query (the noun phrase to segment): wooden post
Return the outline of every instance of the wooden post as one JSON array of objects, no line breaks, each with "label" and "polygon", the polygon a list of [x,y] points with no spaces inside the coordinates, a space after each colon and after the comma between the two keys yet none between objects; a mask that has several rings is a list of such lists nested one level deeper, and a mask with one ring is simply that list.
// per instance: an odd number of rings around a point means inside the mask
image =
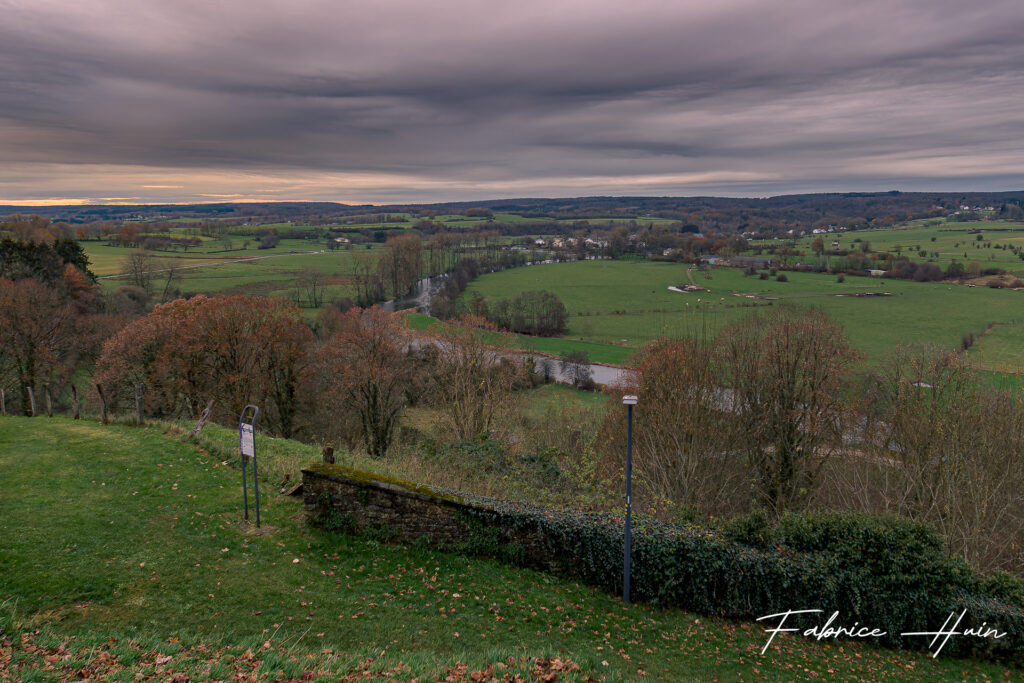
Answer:
[{"label": "wooden post", "polygon": [[32,387],[27,387],[27,391],[29,399],[30,416],[35,417],[36,415],[36,406],[35,401],[34,392]]},{"label": "wooden post", "polygon": [[143,423],[143,403],[142,401],[144,386],[141,382],[136,385],[135,397],[136,409],[137,425],[141,426]]},{"label": "wooden post", "polygon": [[211,416],[214,403],[214,399],[211,399],[201,415],[199,420],[186,439],[187,442],[198,436]]},{"label": "wooden post", "polygon": [[72,401],[73,419],[77,420],[80,419],[80,414],[78,394],[76,386],[71,383]]},{"label": "wooden post", "polygon": [[47,417],[53,418],[52,403],[51,397],[49,389],[49,385],[44,385],[44,394],[47,413]]},{"label": "wooden post", "polygon": [[97,383],[95,386],[99,397],[101,402],[101,424],[108,424],[107,406],[107,402],[101,385]]}]

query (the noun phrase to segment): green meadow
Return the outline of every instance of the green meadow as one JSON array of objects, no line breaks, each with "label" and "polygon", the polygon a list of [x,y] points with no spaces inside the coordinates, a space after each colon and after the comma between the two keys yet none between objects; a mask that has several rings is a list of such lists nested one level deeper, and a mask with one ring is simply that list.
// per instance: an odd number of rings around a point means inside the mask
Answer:
[{"label": "green meadow", "polygon": [[[483,275],[470,285],[465,296],[478,293],[488,299],[507,297],[511,292],[539,289],[552,291],[562,299],[571,315],[566,339],[638,347],[658,337],[712,335],[733,322],[777,304],[819,307],[843,325],[854,347],[863,353],[867,364],[872,366],[884,360],[898,344],[929,341],[950,349],[958,348],[965,333],[981,334],[990,323],[1004,324],[1024,322],[1024,291],[849,276],[841,284],[834,275],[786,271],[787,282],[744,275],[743,270],[718,267],[704,273],[681,264],[601,260],[539,265]],[[1016,324],[996,326],[970,355],[978,367],[1016,373],[1024,369],[1024,326]],[[688,284],[690,277],[707,291],[687,293],[672,292],[667,287]],[[859,294],[889,294],[885,296],[855,296]]]},{"label": "green meadow", "polygon": [[[204,245],[185,252],[151,252],[161,269],[169,264],[179,269],[180,281],[177,285],[184,294],[208,293],[242,294],[290,297],[300,274],[305,268],[316,268],[326,275],[326,301],[354,294],[350,282],[354,271],[353,260],[358,255],[375,253],[379,246],[374,244],[370,250],[361,244],[350,249],[328,250],[324,242],[283,238],[275,248],[258,250],[251,241],[248,249],[241,249],[242,239],[235,238],[236,250],[224,252],[218,241],[206,241]],[[82,242],[83,246],[95,272],[106,290],[113,290],[128,283],[124,278],[110,277],[125,272],[125,261],[132,250],[96,242]]]},{"label": "green meadow", "polygon": [[[974,261],[983,268],[1001,268],[1014,275],[1024,277],[1024,261],[1010,250],[1001,247],[1024,247],[1024,224],[998,221],[970,222],[948,222],[937,219],[910,222],[903,226],[804,236],[795,240],[769,240],[752,242],[752,246],[770,247],[794,244],[796,248],[806,252],[803,257],[786,257],[794,261],[817,262],[817,257],[812,253],[811,242],[819,236],[823,239],[826,250],[834,249],[831,242],[839,241],[839,249],[851,250],[860,248],[863,242],[868,242],[871,251],[905,255],[916,262],[934,263],[944,270],[954,259],[965,266]],[[923,257],[919,254],[922,250],[927,254]],[[983,239],[977,239],[979,230]]]},{"label": "green meadow", "polygon": [[1010,680],[1021,673],[998,664],[882,649],[850,641],[826,644],[784,633],[762,657],[763,626],[644,605],[627,606],[614,596],[573,582],[472,557],[330,533],[304,525],[301,501],[278,494],[275,474],[312,455],[310,446],[257,439],[257,451],[264,463],[261,530],[242,522],[240,472],[234,465],[233,430],[210,426],[198,445],[182,443],[179,430],[161,424],[141,428],[62,419],[0,417],[0,679],[26,681],[93,680],[339,680],[556,680],[830,680],[863,681]]}]

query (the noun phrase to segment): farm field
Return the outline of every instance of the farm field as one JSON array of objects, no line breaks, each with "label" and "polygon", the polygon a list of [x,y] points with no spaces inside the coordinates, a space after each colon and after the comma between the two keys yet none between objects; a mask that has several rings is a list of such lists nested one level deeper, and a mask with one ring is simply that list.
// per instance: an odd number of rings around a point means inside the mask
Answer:
[{"label": "farm field", "polygon": [[[790,304],[816,306],[844,325],[853,345],[863,353],[868,367],[883,361],[895,346],[910,342],[932,342],[950,349],[958,348],[965,333],[980,334],[990,322],[1005,323],[1024,320],[1024,292],[944,284],[849,276],[840,284],[834,275],[786,271],[789,282],[746,276],[740,269],[716,268],[709,271],[710,280],[694,269],[694,281],[709,291],[687,293],[669,292],[668,286],[681,286],[689,282],[686,265],[651,262],[588,261],[533,266],[486,274],[470,284],[465,297],[476,292],[489,299],[503,298],[511,292],[539,289],[551,290],[561,298],[570,313],[568,339],[613,343],[637,347],[660,336],[689,336],[715,333],[727,325],[768,305]],[[973,351],[971,357],[978,367],[1013,372],[1024,370],[1024,328],[1018,325],[997,331],[999,341]],[[891,296],[854,296],[884,293]]]},{"label": "farm field", "polygon": [[[203,238],[203,245],[190,247],[188,251],[156,251],[148,252],[157,259],[168,260],[181,265],[200,265],[211,262],[218,262],[298,252],[318,251],[326,248],[322,241],[318,241],[282,238],[278,245],[269,249],[259,249],[250,241],[237,237],[233,239],[234,250],[225,250],[219,240]],[[88,240],[79,242],[89,259],[92,271],[99,277],[114,275],[124,272],[124,262],[133,250],[129,248],[111,245],[105,241]],[[248,243],[248,248],[242,248]]]},{"label": "farm field", "polygon": [[[934,219],[910,222],[906,226],[804,236],[795,240],[769,240],[752,242],[751,246],[769,247],[795,243],[795,247],[806,252],[804,257],[783,257],[793,261],[818,262],[811,250],[811,242],[816,237],[822,237],[827,250],[832,248],[831,243],[838,240],[840,249],[858,249],[863,242],[869,242],[871,251],[903,254],[916,262],[934,263],[944,270],[954,259],[965,266],[972,262],[978,263],[982,268],[1002,268],[1015,276],[1024,276],[1024,260],[1002,246],[1024,247],[1024,224],[998,221],[968,222],[947,222]],[[979,241],[975,233],[979,231],[984,238]],[[927,252],[926,258],[919,255],[920,249]],[[933,252],[940,255],[934,258]]]},{"label": "farm field", "polygon": [[[206,437],[200,447],[185,444],[158,425],[140,428],[61,419],[0,417],[0,468],[6,484],[0,492],[0,677],[13,680],[61,680],[107,676],[112,680],[185,677],[195,680],[249,678],[335,680],[341,675],[398,679],[459,677],[491,666],[495,675],[533,680],[534,669],[572,663],[558,680],[790,680],[819,678],[849,680],[1002,680],[1017,674],[997,664],[881,649],[849,641],[831,646],[783,633],[764,657],[758,654],[765,640],[761,626],[642,605],[627,606],[611,595],[551,576],[479,559],[333,534],[304,526],[299,500],[278,495],[271,479],[264,480],[261,532],[241,524],[239,474]],[[262,451],[271,460],[312,449],[283,441]],[[216,441],[237,439],[236,431],[210,426]]]},{"label": "farm field", "polygon": [[[353,272],[353,258],[357,255],[372,253],[376,246],[369,250],[362,246],[334,251],[326,250],[322,241],[283,239],[275,248],[258,250],[254,246],[245,250],[216,253],[220,248],[216,240],[186,252],[152,252],[156,260],[172,263],[181,269],[179,287],[184,294],[205,293],[235,293],[289,297],[299,274],[304,268],[317,268],[327,276],[326,301],[353,294],[347,283]],[[124,262],[132,250],[95,242],[83,242],[86,253],[104,288],[112,290],[128,283],[124,279],[109,277],[124,271]]]}]

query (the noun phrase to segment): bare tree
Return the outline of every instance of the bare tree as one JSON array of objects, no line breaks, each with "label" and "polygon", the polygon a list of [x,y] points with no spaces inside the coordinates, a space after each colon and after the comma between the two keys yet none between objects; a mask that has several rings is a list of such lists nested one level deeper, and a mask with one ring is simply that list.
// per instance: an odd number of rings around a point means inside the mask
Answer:
[{"label": "bare tree", "polygon": [[141,249],[135,249],[124,260],[122,266],[124,273],[131,284],[145,290],[148,294],[152,294],[154,264],[156,260],[153,255]]},{"label": "bare tree", "polygon": [[946,539],[950,549],[980,568],[1019,568],[1024,552],[1024,467],[1017,451],[1024,436],[1024,407],[1020,398],[1009,393],[982,391],[961,354],[932,346],[900,347],[883,372],[878,400],[881,410],[878,430],[884,436],[876,442],[872,458],[876,470],[871,486],[877,497],[873,505],[935,525]]},{"label": "bare tree", "polygon": [[404,234],[390,238],[386,243],[384,253],[379,263],[382,279],[390,284],[392,297],[400,297],[407,293],[416,283],[419,279],[423,268],[422,243],[419,237],[414,234]]},{"label": "bare tree", "polygon": [[[358,416],[358,429],[367,451],[373,457],[383,457],[387,454],[400,416],[407,403],[407,396],[416,368],[404,352],[403,328],[399,317],[374,308],[370,309],[354,309],[344,314],[336,314],[334,322],[335,333],[320,350],[313,375],[321,400],[320,410],[328,413],[319,421],[323,424],[348,414]],[[328,432],[335,436],[347,436],[329,428]]]},{"label": "bare tree", "polygon": [[739,447],[746,455],[757,499],[770,513],[776,515],[788,509],[804,507],[815,489],[822,466],[841,444],[844,413],[843,392],[850,364],[857,357],[840,326],[819,310],[778,307],[773,313],[739,321],[723,332],[718,343],[722,350],[724,378],[730,384],[732,409],[740,420],[743,437]]},{"label": "bare tree", "polygon": [[528,373],[524,365],[504,358],[500,352],[487,346],[480,331],[496,331],[493,325],[482,319],[465,316],[452,322],[436,340],[439,350],[435,372],[430,383],[432,401],[442,412],[444,430],[460,440],[468,440],[476,436],[490,432],[495,426],[502,412],[514,407],[516,386],[528,383]]},{"label": "bare tree", "polygon": [[629,382],[620,388],[622,393],[634,393],[641,396],[642,409],[636,412],[636,445],[635,460],[638,478],[644,492],[659,510],[677,511],[693,507],[706,515],[720,516],[745,512],[749,504],[749,485],[742,468],[735,467],[732,461],[736,438],[736,419],[726,411],[725,391],[718,384],[715,353],[709,341],[691,340],[660,340],[645,347],[637,364],[637,369]]},{"label": "bare tree", "polygon": [[318,269],[311,267],[307,267],[301,272],[298,281],[299,289],[304,295],[305,303],[312,308],[319,308],[323,303],[326,287],[326,278],[324,273]]},{"label": "bare tree", "polygon": [[167,301],[174,296],[181,281],[181,271],[175,259],[170,258],[153,261],[154,269],[151,274],[153,284],[160,289],[159,301],[162,303]]},{"label": "bare tree", "polygon": [[[21,397],[26,397],[36,386],[54,381],[59,376],[70,376],[88,342],[88,334],[77,322],[74,306],[54,289],[35,280],[27,279],[16,282],[0,277],[0,384],[15,384]],[[23,405],[23,414],[30,414],[31,410],[26,400]]]},{"label": "bare tree", "polygon": [[564,355],[560,362],[560,369],[562,374],[567,377],[572,385],[578,389],[591,390],[595,387],[590,366],[587,352],[583,350],[574,350]]}]

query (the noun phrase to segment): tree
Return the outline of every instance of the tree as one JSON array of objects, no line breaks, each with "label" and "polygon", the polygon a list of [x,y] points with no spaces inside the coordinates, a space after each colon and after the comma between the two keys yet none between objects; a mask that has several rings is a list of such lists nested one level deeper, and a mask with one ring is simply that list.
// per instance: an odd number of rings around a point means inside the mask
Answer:
[{"label": "tree", "polygon": [[543,290],[523,292],[511,299],[496,301],[489,310],[485,304],[470,308],[471,312],[483,314],[498,326],[518,333],[545,336],[553,336],[566,331],[568,313],[563,303],[554,293]]},{"label": "tree", "polygon": [[326,286],[324,273],[318,269],[311,267],[307,267],[300,273],[298,281],[299,290],[304,296],[306,304],[311,308],[319,308],[323,303]]},{"label": "tree", "polygon": [[841,401],[850,365],[856,357],[841,326],[816,309],[797,309],[778,307],[772,313],[737,322],[724,330],[718,342],[722,350],[723,374],[730,387],[732,409],[739,419],[744,437],[738,448],[747,455],[757,501],[772,514],[777,515],[788,509],[806,506],[822,466],[841,441],[844,406]]},{"label": "tree", "polygon": [[361,306],[368,307],[376,303],[384,301],[384,286],[378,271],[376,258],[369,254],[355,254],[353,258],[353,279],[356,290],[357,304]]},{"label": "tree", "polygon": [[571,383],[574,387],[588,391],[594,389],[594,382],[592,378],[592,373],[587,352],[583,350],[574,350],[565,354],[560,362],[560,369],[562,373]]},{"label": "tree", "polygon": [[346,313],[334,313],[329,327],[335,332],[317,354],[315,378],[320,406],[330,415],[353,413],[358,416],[359,433],[369,456],[377,458],[384,457],[388,451],[401,413],[407,403],[407,396],[416,368],[405,352],[404,330],[399,316],[373,308],[351,310]]},{"label": "tree", "polygon": [[1019,397],[1011,393],[983,390],[973,375],[964,355],[932,346],[907,346],[899,348],[882,370],[879,393],[874,402],[879,411],[880,427],[876,431],[877,454],[887,469],[880,492],[888,510],[934,525],[946,538],[952,550],[977,566],[1016,569],[1024,555],[1021,544],[1024,521],[1024,501],[1019,494],[1024,486],[1024,465],[1017,451],[1024,435],[1024,408]]},{"label": "tree", "polygon": [[74,306],[53,288],[35,280],[27,279],[15,282],[0,277],[0,379],[3,385],[15,385],[22,402],[24,415],[31,414],[27,393],[28,388],[35,390],[41,385],[54,381],[60,376],[69,377],[86,347],[87,340],[77,323]]},{"label": "tree", "polygon": [[80,270],[90,282],[95,282],[95,277],[88,268],[89,262],[80,244],[73,240],[67,239],[23,241],[3,237],[0,241],[0,276],[13,280],[31,278],[51,286],[56,285],[63,277],[65,266],[70,265]]},{"label": "tree", "polygon": [[314,338],[296,306],[280,299],[241,296],[213,297],[200,296],[159,305],[147,316],[131,322],[104,344],[95,377],[107,390],[130,391],[136,382],[146,383],[146,409],[158,415],[194,415],[210,400],[215,400],[217,421],[231,424],[245,404],[252,403],[261,406],[261,423],[272,433],[289,438],[296,430],[300,387]]},{"label": "tree", "polygon": [[727,410],[727,393],[720,385],[714,346],[710,342],[692,339],[671,340],[663,339],[646,345],[639,356],[631,381],[617,393],[639,395],[642,409],[636,411],[635,433],[637,473],[645,491],[659,508],[680,509],[695,508],[706,515],[723,516],[745,511],[747,482],[743,478],[742,470],[731,465],[730,458],[736,439],[735,419]]},{"label": "tree", "polygon": [[973,391],[966,364],[960,355],[935,348],[906,346],[900,348],[886,366],[882,375],[883,389],[878,401],[884,408],[888,451],[893,452],[908,472],[909,485],[901,505],[917,518],[929,516],[934,505],[940,482],[944,483],[946,467],[952,466],[959,451],[970,448],[976,429],[970,407],[973,402]]},{"label": "tree", "polygon": [[148,294],[152,291],[154,271],[156,270],[156,259],[154,255],[142,249],[132,251],[122,264],[122,269],[130,284],[145,290]]},{"label": "tree", "polygon": [[409,233],[388,238],[385,247],[385,251],[380,261],[382,279],[391,285],[391,293],[393,297],[400,297],[410,291],[420,278],[423,266],[422,259],[422,242],[418,235]]},{"label": "tree", "polygon": [[488,347],[484,342],[480,331],[496,331],[496,327],[482,319],[464,316],[449,322],[444,331],[433,340],[438,349],[436,365],[429,381],[431,401],[441,411],[444,430],[459,440],[466,441],[491,431],[502,412],[513,406],[516,387],[529,385],[527,368],[502,357],[501,353]]}]

